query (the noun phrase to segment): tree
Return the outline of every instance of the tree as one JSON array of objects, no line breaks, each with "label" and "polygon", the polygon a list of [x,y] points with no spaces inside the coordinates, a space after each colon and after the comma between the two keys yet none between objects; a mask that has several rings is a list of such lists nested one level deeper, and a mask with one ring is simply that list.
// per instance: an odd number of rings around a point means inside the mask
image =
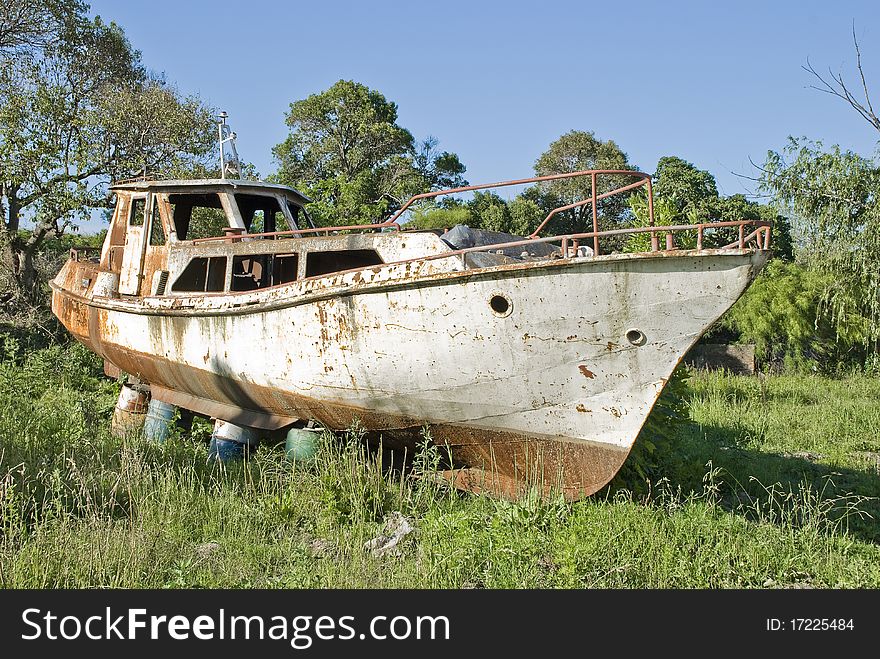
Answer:
[{"label": "tree", "polygon": [[[539,176],[593,169],[638,170],[629,163],[626,155],[613,140],[602,141],[596,138],[593,132],[572,130],[554,141],[535,163],[535,173]],[[553,208],[589,198],[592,194],[590,177],[578,177],[542,183],[526,191],[523,196],[539,205],[547,212]],[[592,231],[592,210],[589,204],[562,215],[556,216],[548,230],[556,234]],[[626,195],[615,195],[598,202],[600,230],[612,228],[629,217]],[[597,194],[631,183],[635,180],[625,176],[599,176],[597,182]]]},{"label": "tree", "polygon": [[809,61],[803,68],[814,76],[819,82],[819,86],[813,85],[814,89],[830,94],[844,100],[864,119],[877,130],[880,131],[880,118],[875,112],[871,101],[867,83],[861,61],[861,54],[854,25],[852,34],[856,56],[857,70],[859,75],[864,101],[860,101],[855,93],[848,87],[841,72],[835,73],[829,68],[828,79],[817,72]]},{"label": "tree", "polygon": [[[720,321],[723,327],[736,333],[742,341],[754,344],[760,361],[768,365],[784,366],[788,370],[809,370],[820,364],[834,368],[854,355],[864,359],[864,344],[858,332],[840,333],[836,331],[828,315],[821,313],[822,300],[831,275],[794,263],[772,260],[744,295]],[[853,325],[864,326],[866,319],[860,316]]]},{"label": "tree", "polygon": [[[760,183],[763,190],[771,194],[777,206],[791,216],[793,229],[800,247],[799,256],[802,262],[824,274],[825,289],[818,313],[830,319],[840,340],[851,342],[857,337],[876,357],[880,352],[880,188],[880,165],[875,158],[868,158],[836,146],[826,149],[821,142],[791,138],[782,152],[770,151],[761,170]],[[808,60],[804,68],[820,82],[814,88],[842,99],[873,127],[880,132],[880,119],[874,111],[854,29],[853,35],[860,92],[853,92],[841,74],[830,71],[827,78],[818,73]]]},{"label": "tree", "polygon": [[274,147],[273,152],[280,166],[273,180],[299,188],[315,200],[309,209],[317,222],[326,225],[360,224],[384,220],[400,207],[409,196],[430,190],[467,184],[462,178],[465,168],[455,154],[437,151],[437,141],[433,136],[418,144],[410,132],[397,124],[397,105],[378,92],[356,82],[340,80],[327,90],[291,104],[286,121],[291,130],[286,140]]},{"label": "tree", "polygon": [[711,218],[712,208],[719,198],[715,177],[707,171],[699,169],[691,163],[675,156],[664,156],[659,161],[653,179],[653,190],[655,199],[664,201],[669,205],[668,216],[663,218],[662,223],[670,224],[704,222]]},{"label": "tree", "polygon": [[[46,240],[58,238],[80,217],[88,216],[89,209],[108,205],[107,184],[110,180],[141,174],[162,176],[205,162],[214,140],[210,111],[195,97],[184,98],[162,79],[148,74],[119,26],[87,17],[85,4],[62,1],[47,4],[46,32],[39,36],[30,26],[20,38],[4,37],[11,46],[0,54],[0,198],[2,202],[4,243],[19,291],[33,298],[39,291],[33,259]],[[16,0],[2,9],[3,25],[14,22],[7,10],[29,3]],[[30,220],[34,228],[24,232],[21,221]]]},{"label": "tree", "polygon": [[0,13],[0,51],[9,54],[15,52],[20,54],[37,47],[44,47],[57,40],[67,15],[85,12],[85,5],[77,0],[4,0]]},{"label": "tree", "polygon": [[452,199],[438,205],[424,205],[417,209],[408,223],[406,228],[450,228],[458,224],[464,224],[470,227],[511,234],[522,237],[528,236],[539,224],[546,214],[533,200],[519,196],[507,202],[493,191],[476,191],[468,202]]},{"label": "tree", "polygon": [[492,231],[504,231],[509,228],[510,214],[507,204],[498,194],[490,190],[474,192],[472,199],[466,205],[472,217],[471,225],[476,228],[481,228]]},{"label": "tree", "polygon": [[519,195],[508,203],[509,219],[505,232],[520,236],[529,236],[539,225],[541,221],[545,218],[546,214],[536,201],[523,195]]},{"label": "tree", "polygon": [[762,186],[773,195],[776,201],[793,218],[793,228],[800,244],[800,259],[810,267],[829,275],[825,280],[827,285],[820,312],[828,314],[840,336],[859,334],[864,344],[877,346],[880,341],[880,195],[880,167],[872,160],[835,146],[826,151],[821,142],[792,139],[782,153],[770,151],[763,167]]}]

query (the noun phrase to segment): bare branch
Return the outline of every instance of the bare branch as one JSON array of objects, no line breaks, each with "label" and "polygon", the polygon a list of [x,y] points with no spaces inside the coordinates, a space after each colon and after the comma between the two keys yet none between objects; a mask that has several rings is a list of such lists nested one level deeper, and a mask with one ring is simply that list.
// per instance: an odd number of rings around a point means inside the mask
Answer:
[{"label": "bare branch", "polygon": [[836,74],[829,68],[828,76],[830,80],[817,72],[808,59],[806,66],[801,66],[804,70],[811,74],[820,82],[822,86],[810,85],[810,88],[838,97],[846,102],[877,130],[880,131],[880,117],[874,112],[863,68],[861,62],[861,56],[860,49],[855,32],[855,28],[853,25],[853,37],[857,60],[857,68],[860,77],[865,98],[864,105],[855,97],[845,82],[841,73]]},{"label": "bare branch", "polygon": [[853,39],[857,57],[857,66],[861,79],[866,102],[869,110],[872,116],[877,117],[874,113],[870,98],[864,73],[861,63],[861,54],[855,31],[855,26],[853,23]]}]

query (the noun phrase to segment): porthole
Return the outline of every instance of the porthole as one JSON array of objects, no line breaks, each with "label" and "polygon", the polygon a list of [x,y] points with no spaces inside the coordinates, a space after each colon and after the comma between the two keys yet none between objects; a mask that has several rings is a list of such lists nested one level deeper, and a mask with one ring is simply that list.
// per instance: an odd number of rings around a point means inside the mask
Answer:
[{"label": "porthole", "polygon": [[504,295],[496,293],[489,299],[489,305],[493,314],[499,317],[506,317],[511,313],[512,309],[511,301]]},{"label": "porthole", "polygon": [[638,346],[644,345],[646,342],[646,335],[641,330],[634,328],[627,330],[625,337],[626,336],[627,341],[633,345]]}]

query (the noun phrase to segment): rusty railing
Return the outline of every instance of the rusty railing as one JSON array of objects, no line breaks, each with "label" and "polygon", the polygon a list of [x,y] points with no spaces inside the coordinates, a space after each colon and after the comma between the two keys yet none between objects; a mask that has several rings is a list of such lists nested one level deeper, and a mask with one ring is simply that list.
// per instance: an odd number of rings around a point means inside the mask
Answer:
[{"label": "rusty railing", "polygon": [[[675,232],[696,231],[696,249],[703,250],[705,230],[738,226],[738,239],[720,249],[740,248],[745,249],[748,244],[760,249],[770,249],[770,222],[752,220],[713,222],[685,225],[655,226],[652,183],[650,174],[636,171],[604,169],[600,170],[588,170],[461,187],[419,194],[412,197],[386,221],[380,223],[312,228],[194,239],[193,243],[261,238],[273,238],[311,234],[324,235],[346,231],[372,231],[384,229],[400,230],[399,218],[418,201],[465,192],[581,177],[590,177],[591,195],[584,199],[552,209],[528,237],[521,240],[470,248],[410,259],[401,263],[441,258],[479,251],[488,252],[537,243],[560,243],[562,257],[567,256],[571,247],[576,254],[582,240],[592,242],[593,257],[600,255],[600,237],[646,233],[650,234],[651,252],[675,250]],[[636,189],[643,186],[647,189],[649,226],[598,231],[598,201]],[[588,205],[592,207],[593,231],[540,238],[540,234],[558,213]],[[599,176],[628,176],[638,180],[601,193],[597,192]],[[665,250],[660,250],[660,235],[665,236]],[[754,227],[747,235],[746,227]]]},{"label": "rusty railing", "polygon": [[[416,201],[456,193],[554,180],[589,176],[591,180],[591,194],[588,198],[552,209],[533,232],[525,240],[475,247],[413,260],[422,260],[472,252],[500,250],[537,243],[560,242],[562,255],[567,256],[569,246],[573,247],[576,254],[581,240],[591,240],[594,257],[600,254],[599,237],[645,233],[650,234],[652,252],[660,251],[659,234],[665,234],[665,251],[675,249],[674,232],[693,230],[697,233],[697,249],[702,251],[705,230],[726,227],[738,227],[739,235],[737,240],[720,249],[734,248],[745,249],[747,244],[752,244],[759,249],[770,249],[770,222],[745,220],[656,227],[655,223],[652,182],[651,175],[639,171],[606,169],[602,170],[588,170],[457,188],[420,194],[409,199],[385,224],[396,223],[399,217]],[[636,189],[645,186],[647,190],[649,226],[599,231],[598,226],[598,201],[609,197]],[[559,213],[587,205],[592,207],[593,232],[539,238],[539,234],[544,230],[551,219]],[[597,180],[599,176],[629,176],[639,180],[602,193],[598,192]],[[745,235],[746,226],[755,227],[750,233]]]},{"label": "rusty railing", "polygon": [[[654,214],[651,176],[645,173],[629,170],[587,170],[478,185],[468,186],[420,194],[412,197],[388,220],[394,223],[416,201],[452,194],[486,189],[589,176],[591,180],[591,196],[573,203],[555,208],[549,213],[529,237],[531,239],[536,238],[554,216],[561,212],[590,204],[592,206],[594,254],[599,255],[599,238],[601,234],[598,229],[598,201],[643,186],[647,186],[649,215],[649,225],[654,226]],[[639,179],[633,183],[615,188],[599,195],[597,181],[600,175],[630,176]]]},{"label": "rusty railing", "polygon": [[[619,194],[644,186],[647,188],[649,216],[649,225],[654,225],[654,214],[651,176],[645,173],[631,170],[606,170],[588,170],[476,185],[472,185],[424,193],[412,196],[392,217],[381,223],[325,227],[245,234],[246,238],[273,238],[311,234],[324,235],[346,231],[392,229],[396,231],[400,230],[399,218],[416,202],[442,196],[486,189],[589,176],[591,181],[591,196],[573,203],[555,208],[548,214],[529,238],[536,238],[554,216],[561,212],[591,204],[593,213],[594,253],[599,254],[599,238],[602,234],[598,230],[598,201]],[[639,179],[635,182],[599,194],[597,185],[599,176],[629,176]],[[217,236],[213,237],[193,239],[193,243],[197,243],[230,240],[230,236]]]},{"label": "rusty railing", "polygon": [[88,260],[101,253],[102,247],[94,246],[78,246],[70,249],[69,255],[71,260],[75,262],[83,260]]},{"label": "rusty railing", "polygon": [[[476,252],[490,252],[502,253],[508,249],[516,247],[525,247],[539,243],[560,243],[560,252],[557,258],[570,258],[578,256],[578,249],[582,240],[608,236],[651,233],[652,252],[677,250],[673,236],[676,232],[695,231],[697,236],[697,250],[703,250],[703,235],[706,229],[730,227],[738,227],[738,240],[714,249],[720,250],[741,249],[752,249],[768,250],[770,246],[771,223],[766,221],[750,220],[742,220],[683,225],[637,227],[539,238],[529,238],[521,240],[473,247],[397,261],[384,265],[396,265],[454,257]],[[658,234],[665,234],[665,249],[660,250]],[[755,227],[749,233],[745,233],[745,227]]]}]

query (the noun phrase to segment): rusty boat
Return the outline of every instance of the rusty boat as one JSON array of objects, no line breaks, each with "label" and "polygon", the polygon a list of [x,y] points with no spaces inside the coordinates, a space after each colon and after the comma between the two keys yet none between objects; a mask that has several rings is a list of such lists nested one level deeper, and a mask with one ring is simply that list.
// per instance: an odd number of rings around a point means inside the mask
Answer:
[{"label": "rusty boat", "polygon": [[[102,249],[75,249],[52,283],[52,310],[76,339],[103,358],[108,376],[126,376],[117,409],[154,412],[153,418],[169,420],[176,409],[216,420],[211,454],[224,460],[264,437],[321,427],[339,431],[357,424],[389,444],[414,447],[425,431],[448,457],[441,474],[459,489],[513,496],[537,483],[546,493],[557,489],[570,499],[590,495],[608,483],[622,466],[665,383],[690,347],[739,298],[769,256],[770,225],[750,221],[668,226],[654,226],[650,175],[633,171],[590,170],[445,190],[412,197],[385,223],[356,226],[314,227],[307,212],[308,197],[290,187],[226,177],[212,180],[138,180],[113,185],[117,202]],[[441,195],[576,177],[589,178],[593,192],[581,201],[554,209],[530,236],[519,237],[459,227],[447,231],[407,230],[400,217],[418,201]],[[599,200],[645,187],[651,216],[647,227],[598,231]],[[541,237],[558,212],[592,207],[593,232]],[[635,253],[604,253],[603,243],[640,232],[651,248]],[[708,248],[704,238],[722,229],[734,235],[733,243]],[[597,187],[603,176],[632,181],[600,194]],[[689,234],[694,248],[677,249],[678,236]]]}]

